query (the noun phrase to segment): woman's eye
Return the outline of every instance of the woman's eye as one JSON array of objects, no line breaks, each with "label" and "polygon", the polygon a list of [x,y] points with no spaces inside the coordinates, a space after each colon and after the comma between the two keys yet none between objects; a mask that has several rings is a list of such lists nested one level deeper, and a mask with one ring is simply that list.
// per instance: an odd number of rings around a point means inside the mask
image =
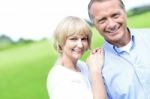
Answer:
[{"label": "woman's eye", "polygon": [[84,41],[87,41],[88,38],[86,37],[81,39]]},{"label": "woman's eye", "polygon": [[77,38],[70,38],[70,40],[77,40]]}]

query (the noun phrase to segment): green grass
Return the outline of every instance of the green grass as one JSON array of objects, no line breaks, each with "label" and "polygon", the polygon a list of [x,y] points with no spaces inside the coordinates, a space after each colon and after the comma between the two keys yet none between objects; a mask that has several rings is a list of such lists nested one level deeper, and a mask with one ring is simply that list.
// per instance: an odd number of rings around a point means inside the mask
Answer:
[{"label": "green grass", "polygon": [[46,81],[48,72],[53,64],[56,58],[56,53],[51,46],[48,41],[42,41],[40,42],[34,43],[29,45],[23,46],[16,48],[0,52],[0,99],[48,99],[48,97],[46,87]]},{"label": "green grass", "polygon": [[129,17],[128,20],[128,26],[132,28],[150,28],[150,18],[149,20],[150,16],[150,12],[148,12],[135,16]]},{"label": "green grass", "polygon": [[[41,41],[25,45],[18,46],[7,50],[0,51],[0,99],[48,99],[48,96],[46,88],[46,82],[47,76],[49,71],[53,65],[57,57],[56,51],[53,49],[52,42],[50,41],[44,40],[46,41]],[[128,23],[129,27],[138,28],[142,27],[146,27],[150,28],[150,23],[148,19],[150,17],[150,13],[146,13],[138,16],[130,17]],[[93,33],[92,44],[91,49],[98,47],[101,47],[104,41],[103,39],[96,30],[95,28],[92,28]],[[82,58],[84,61],[89,54],[89,50],[87,53],[86,52]]]}]

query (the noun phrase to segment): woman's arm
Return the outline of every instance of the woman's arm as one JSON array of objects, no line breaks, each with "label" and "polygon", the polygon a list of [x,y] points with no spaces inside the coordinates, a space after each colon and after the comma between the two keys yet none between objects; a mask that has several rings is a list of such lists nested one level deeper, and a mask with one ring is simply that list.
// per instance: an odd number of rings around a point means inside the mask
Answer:
[{"label": "woman's arm", "polygon": [[105,88],[103,80],[102,73],[101,73],[104,60],[104,53],[103,49],[97,49],[93,50],[87,59],[87,61],[86,61],[89,68],[89,70],[91,77],[92,83],[93,95],[93,99],[107,99],[106,89]]}]

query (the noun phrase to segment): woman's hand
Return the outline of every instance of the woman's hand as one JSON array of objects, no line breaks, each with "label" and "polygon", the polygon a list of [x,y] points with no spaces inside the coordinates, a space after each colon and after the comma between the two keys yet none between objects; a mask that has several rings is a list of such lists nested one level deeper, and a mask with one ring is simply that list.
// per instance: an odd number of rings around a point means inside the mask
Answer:
[{"label": "woman's hand", "polygon": [[104,63],[104,50],[101,48],[96,48],[98,49],[94,49],[90,54],[86,61],[87,64],[90,71],[91,72],[101,72],[102,67]]},{"label": "woman's hand", "polygon": [[104,50],[101,48],[93,50],[87,59],[87,60],[86,62],[89,68],[89,71],[91,75],[91,79],[93,92],[93,99],[107,99],[107,95],[103,79],[101,71],[102,71],[102,67],[104,63]]}]

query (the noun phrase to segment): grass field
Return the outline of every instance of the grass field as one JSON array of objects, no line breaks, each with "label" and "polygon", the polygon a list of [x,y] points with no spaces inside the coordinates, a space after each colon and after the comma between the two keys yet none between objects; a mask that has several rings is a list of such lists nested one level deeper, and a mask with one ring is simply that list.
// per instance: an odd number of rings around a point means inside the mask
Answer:
[{"label": "grass field", "polygon": [[149,20],[150,16],[150,11],[136,16],[130,17],[128,19],[128,26],[132,28],[150,28],[150,18]]},{"label": "grass field", "polygon": [[[30,44],[12,48],[7,50],[1,51],[0,52],[0,99],[48,99],[48,96],[46,88],[46,81],[48,72],[55,61],[57,56],[55,50],[53,49],[52,42],[46,40],[42,40],[44,41],[41,41]],[[150,17],[150,13],[146,13],[138,16],[130,17],[128,23],[129,27],[141,28],[145,27],[150,28],[150,23],[148,19]],[[92,28],[93,32],[92,45],[91,49],[92,48],[100,47],[103,43],[103,39],[97,32],[95,28]],[[87,56],[89,52],[88,52],[82,57],[83,61]]]},{"label": "grass field", "polygon": [[23,46],[16,48],[11,49],[0,52],[0,95],[0,99],[48,99],[48,97],[46,89],[46,80],[47,74],[51,66],[54,61],[56,56],[53,51],[48,41],[42,41],[40,42],[34,43],[29,45]]}]

